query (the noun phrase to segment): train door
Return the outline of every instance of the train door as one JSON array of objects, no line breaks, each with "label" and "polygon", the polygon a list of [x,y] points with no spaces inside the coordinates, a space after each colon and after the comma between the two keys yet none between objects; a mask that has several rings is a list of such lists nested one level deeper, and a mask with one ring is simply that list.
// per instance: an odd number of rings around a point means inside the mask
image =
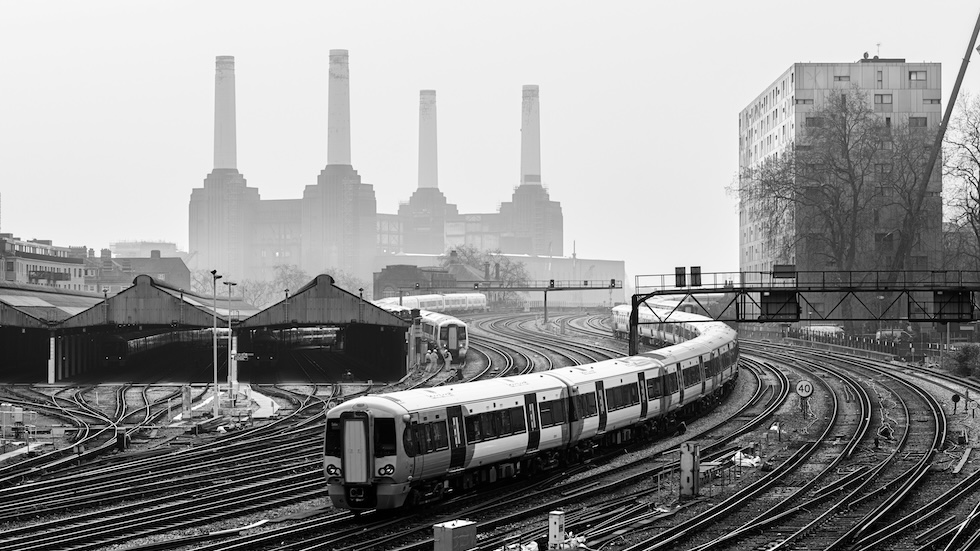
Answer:
[{"label": "train door", "polygon": [[536,394],[525,394],[525,409],[527,417],[527,425],[528,437],[527,452],[536,451],[540,443],[540,429],[539,418],[536,401]]},{"label": "train door", "polygon": [[683,373],[682,365],[678,362],[676,365],[676,376],[678,380],[679,395],[678,404],[682,406],[685,402],[685,390],[686,384],[684,380]]},{"label": "train door", "polygon": [[[707,379],[706,366],[703,355],[699,355],[698,358],[699,370],[701,378],[701,386],[700,395],[705,396],[707,392]],[[710,354],[709,357],[710,360]]]},{"label": "train door", "polygon": [[606,430],[607,419],[606,404],[604,385],[602,381],[596,381],[596,394],[599,418],[598,432],[601,433]]},{"label": "train door", "polygon": [[404,445],[406,449],[406,454],[410,460],[410,474],[414,477],[421,477],[424,466],[424,449],[418,413],[412,413],[410,421],[406,425],[406,429],[404,435]]},{"label": "train door", "polygon": [[462,469],[465,464],[466,452],[466,442],[463,429],[464,425],[461,406],[451,406],[447,411],[449,428],[450,460],[449,470]]},{"label": "train door", "polygon": [[450,325],[442,327],[442,331],[445,332],[445,337],[447,344],[447,348],[451,351],[455,353],[458,349],[459,343],[458,345],[457,325]]},{"label": "train door", "polygon": [[372,456],[370,447],[372,443],[370,438],[369,419],[367,414],[346,412],[341,415],[343,442],[341,465],[345,481],[349,483],[367,483],[372,474],[371,463]]},{"label": "train door", "polygon": [[640,419],[646,419],[648,412],[648,403],[646,381],[645,374],[641,371],[638,375],[639,395],[641,407]]},{"label": "train door", "polygon": [[720,349],[712,351],[710,360],[713,366],[712,383],[712,390],[717,391],[721,386],[721,382],[723,378],[725,370],[725,367],[723,363],[723,354]]}]

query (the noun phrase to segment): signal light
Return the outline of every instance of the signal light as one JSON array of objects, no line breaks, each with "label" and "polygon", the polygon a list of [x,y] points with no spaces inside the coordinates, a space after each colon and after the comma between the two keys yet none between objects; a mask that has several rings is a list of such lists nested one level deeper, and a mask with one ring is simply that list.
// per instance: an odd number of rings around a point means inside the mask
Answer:
[{"label": "signal light", "polygon": [[555,281],[556,280],[552,279],[550,280],[549,281],[549,288],[554,288],[555,286]]},{"label": "signal light", "polygon": [[474,290],[477,290],[479,287],[479,283],[474,283],[473,286]]},{"label": "signal light", "polygon": [[610,281],[609,287],[611,288],[615,288],[616,284],[616,281],[613,277]]},{"label": "signal light", "polygon": [[415,288],[416,290],[420,289],[420,285],[419,283],[415,283]]}]

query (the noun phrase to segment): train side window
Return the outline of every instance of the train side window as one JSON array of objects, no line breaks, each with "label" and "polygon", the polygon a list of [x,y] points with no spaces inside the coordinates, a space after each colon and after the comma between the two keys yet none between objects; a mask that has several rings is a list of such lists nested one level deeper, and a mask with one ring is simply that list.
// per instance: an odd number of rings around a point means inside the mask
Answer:
[{"label": "train side window", "polygon": [[540,403],[540,411],[541,427],[547,427],[562,424],[565,422],[564,400],[560,399],[549,401]]},{"label": "train side window", "polygon": [[509,409],[511,425],[514,430],[514,433],[522,433],[526,431],[526,425],[522,407],[515,407]]},{"label": "train side window", "polygon": [[527,412],[528,424],[529,430],[534,431],[538,430],[538,426],[537,417],[535,409],[536,404],[530,402],[527,406]]},{"label": "train side window", "polygon": [[479,415],[469,416],[465,418],[465,424],[467,439],[467,443],[474,443],[480,441],[482,434]]},{"label": "train side window", "polygon": [[447,449],[449,446],[448,431],[447,426],[445,421],[431,423],[430,425],[432,429],[433,441],[433,450],[440,450]]},{"label": "train side window", "polygon": [[340,419],[329,419],[327,423],[327,428],[325,436],[325,454],[329,456],[340,457],[342,449],[342,436]]},{"label": "train side window", "polygon": [[432,425],[427,423],[419,426],[420,432],[420,448],[423,454],[428,453],[434,450],[432,430]]},{"label": "train side window", "polygon": [[663,388],[663,383],[664,379],[661,377],[655,377],[647,380],[647,391],[649,400],[657,399],[664,395]]},{"label": "train side window", "polygon": [[497,424],[500,429],[500,434],[505,435],[512,434],[511,418],[509,413],[505,409],[500,411],[496,412]]},{"label": "train side window", "polygon": [[383,457],[397,454],[396,443],[395,420],[390,418],[375,419],[374,425],[375,433],[375,457]]},{"label": "train side window", "polygon": [[565,403],[564,400],[559,399],[553,401],[552,413],[555,424],[564,424],[566,421]]},{"label": "train side window", "polygon": [[403,433],[403,444],[407,457],[415,457],[418,453],[417,425],[413,424],[406,427]]},{"label": "train side window", "polygon": [[577,410],[582,417],[583,418],[591,417],[597,415],[598,411],[596,401],[596,392],[591,392],[582,394],[575,398],[578,400]]},{"label": "train side window", "polygon": [[484,413],[480,415],[480,419],[481,427],[483,435],[483,439],[488,439],[495,438],[497,435],[493,429],[492,414]]},{"label": "train side window", "polygon": [[[674,372],[668,372],[666,375],[666,391],[668,394],[672,394],[678,391],[679,386],[678,383],[678,372],[676,371]],[[678,365],[678,370],[679,372],[679,363]]]}]

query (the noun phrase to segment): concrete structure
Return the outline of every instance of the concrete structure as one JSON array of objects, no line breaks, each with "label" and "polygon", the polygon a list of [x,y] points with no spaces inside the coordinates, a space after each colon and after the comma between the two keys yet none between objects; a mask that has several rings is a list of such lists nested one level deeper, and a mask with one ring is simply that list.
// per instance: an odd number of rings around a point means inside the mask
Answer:
[{"label": "concrete structure", "polygon": [[436,91],[423,89],[420,93],[419,133],[418,187],[408,202],[400,205],[398,213],[403,233],[401,248],[393,249],[390,237],[381,249],[384,251],[441,254],[447,249],[446,228],[449,221],[459,216],[456,205],[448,203],[446,198],[438,187],[437,126],[436,111]]},{"label": "concrete structure", "polygon": [[349,56],[346,50],[330,50],[329,67],[327,164],[313,185],[306,185],[301,199],[261,200],[258,189],[250,187],[237,169],[234,59],[226,56],[217,57],[215,91],[214,167],[201,188],[192,190],[189,211],[189,249],[186,263],[191,270],[217,271],[229,279],[271,281],[278,265],[295,265],[308,274],[346,272],[368,283],[377,265],[387,263],[388,255],[402,253],[443,254],[454,246],[469,245],[484,250],[502,250],[508,253],[559,258],[563,252],[563,222],[560,204],[550,199],[541,179],[540,120],[537,86],[525,86],[522,92],[522,150],[520,184],[516,187],[511,201],[502,203],[498,213],[461,214],[439,189],[436,101],[435,90],[421,90],[419,108],[419,159],[417,188],[408,202],[401,204],[397,214],[378,214],[373,186],[363,183],[351,163],[351,132]]},{"label": "concrete structure", "polygon": [[500,205],[500,241],[502,250],[514,254],[563,256],[563,218],[560,203],[550,200],[548,193],[541,181],[539,90],[537,85],[524,85],[522,98],[521,161],[521,183],[515,190],[511,201]]},{"label": "concrete structure", "polygon": [[[833,95],[859,88],[882,118],[887,128],[910,122],[934,130],[941,121],[941,67],[939,63],[906,63],[904,59],[879,59],[875,57],[852,63],[795,63],[772,83],[739,114],[739,173],[770,160],[803,143],[809,113],[822,108]],[[796,212],[795,223],[786,224],[786,232],[774,237],[776,245],[771,245],[756,205],[744,200],[740,205],[740,272],[769,272],[774,264],[795,264],[800,271],[836,270],[805,251],[799,236],[806,230],[796,225],[805,218]],[[941,179],[937,171],[929,183],[925,206],[928,219],[912,255],[912,270],[937,269],[941,264]],[[868,253],[887,265],[889,240],[898,223],[898,212],[885,208],[875,213],[873,234],[876,242],[867,244]]]},{"label": "concrete structure", "polygon": [[253,226],[260,199],[258,189],[248,187],[245,178],[238,172],[235,129],[235,93],[234,60],[233,56],[218,56],[216,60],[214,150],[214,168],[204,181],[203,187],[192,190],[189,208],[189,248],[194,257],[192,264],[196,269],[215,269],[232,277],[239,278],[246,276],[246,259],[252,255]]},{"label": "concrete structure", "polygon": [[362,183],[360,175],[352,168],[350,154],[349,76],[347,50],[330,50],[328,125],[328,164],[321,172],[315,185],[306,186],[302,201],[302,241],[300,267],[308,273],[329,273],[338,269],[349,273],[365,281],[371,281],[371,257],[377,246],[376,201],[373,186]]}]

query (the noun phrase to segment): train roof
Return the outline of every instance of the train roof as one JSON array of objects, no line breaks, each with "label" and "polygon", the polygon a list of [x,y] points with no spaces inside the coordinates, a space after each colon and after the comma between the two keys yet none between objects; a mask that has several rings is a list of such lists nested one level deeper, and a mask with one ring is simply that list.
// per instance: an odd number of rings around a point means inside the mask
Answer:
[{"label": "train roof", "polygon": [[422,318],[433,323],[447,323],[458,322],[460,325],[465,323],[452,315],[422,310],[420,314]]},{"label": "train roof", "polygon": [[640,355],[636,356],[629,356],[582,365],[559,368],[546,372],[572,385],[594,381],[601,378],[606,379],[622,375],[634,374],[638,369],[651,369],[663,366],[661,361],[647,355]]},{"label": "train roof", "polygon": [[559,391],[565,387],[559,380],[541,373],[508,377],[451,385],[402,391],[376,395],[371,395],[345,403],[357,408],[358,404],[385,409],[391,409],[404,413],[483,401],[490,397],[501,398],[551,390]]}]

